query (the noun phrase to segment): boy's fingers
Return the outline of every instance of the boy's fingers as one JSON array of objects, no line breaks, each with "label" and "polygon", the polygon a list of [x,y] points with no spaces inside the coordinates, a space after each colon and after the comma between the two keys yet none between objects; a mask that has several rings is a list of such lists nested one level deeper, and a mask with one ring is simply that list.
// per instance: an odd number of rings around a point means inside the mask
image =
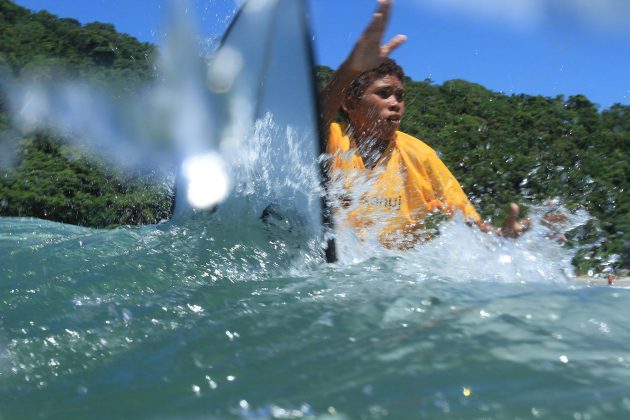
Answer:
[{"label": "boy's fingers", "polygon": [[391,7],[392,1],[390,0],[378,0],[378,4],[376,14],[380,14],[382,17],[383,22],[386,24],[389,18]]},{"label": "boy's fingers", "polygon": [[398,35],[393,38],[387,43],[383,46],[383,50],[386,55],[388,55],[394,50],[407,40],[407,37],[404,35]]},{"label": "boy's fingers", "polygon": [[365,31],[366,34],[375,35],[378,33],[382,38],[382,34],[385,30],[389,17],[391,6],[391,0],[378,0],[378,4],[377,9],[373,15],[372,18]]},{"label": "boy's fingers", "polygon": [[372,19],[366,28],[363,34],[367,35],[382,36],[385,30],[385,26],[382,15],[383,14],[375,13]]}]

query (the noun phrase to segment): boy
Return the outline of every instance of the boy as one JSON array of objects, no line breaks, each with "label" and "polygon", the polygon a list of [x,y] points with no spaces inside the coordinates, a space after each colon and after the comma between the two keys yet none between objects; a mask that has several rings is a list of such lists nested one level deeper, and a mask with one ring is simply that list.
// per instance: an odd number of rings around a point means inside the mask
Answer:
[{"label": "boy", "polygon": [[[492,231],[504,236],[515,237],[529,228],[518,221],[519,207],[515,204],[510,205],[510,213],[502,229],[497,229],[482,220],[454,177],[431,148],[421,141],[398,130],[405,110],[403,88],[404,72],[388,55],[406,40],[406,36],[398,35],[385,44],[381,45],[391,8],[391,0],[379,0],[377,10],[347,58],[341,65],[323,91],[323,120],[327,151],[332,157],[330,164],[331,179],[344,185],[344,189],[356,196],[345,222],[361,233],[371,228],[378,230],[379,239],[384,246],[403,249],[411,247],[420,240],[430,236],[429,232],[434,224],[459,212],[469,224],[475,225],[485,232]],[[347,118],[348,124],[336,124],[333,119],[340,110]]]}]

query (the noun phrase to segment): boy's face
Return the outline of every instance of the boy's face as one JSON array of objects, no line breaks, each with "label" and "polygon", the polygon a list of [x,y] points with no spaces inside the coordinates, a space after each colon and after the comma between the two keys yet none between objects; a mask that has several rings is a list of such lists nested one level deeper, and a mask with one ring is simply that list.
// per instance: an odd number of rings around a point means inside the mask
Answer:
[{"label": "boy's face", "polygon": [[348,98],[343,106],[355,130],[373,137],[385,140],[390,140],[394,138],[396,132],[399,128],[405,108],[403,96],[403,84],[397,76],[387,75],[374,81],[365,91],[360,98]]}]

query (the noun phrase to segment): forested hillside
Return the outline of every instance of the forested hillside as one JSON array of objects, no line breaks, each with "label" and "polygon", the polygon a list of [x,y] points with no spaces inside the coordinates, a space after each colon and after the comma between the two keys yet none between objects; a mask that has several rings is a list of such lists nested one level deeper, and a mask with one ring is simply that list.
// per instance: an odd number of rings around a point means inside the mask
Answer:
[{"label": "forested hillside", "polygon": [[[48,133],[38,132],[22,137],[9,129],[6,101],[0,89],[0,134],[4,143],[14,143],[0,150],[16,152],[16,163],[0,158],[0,216],[30,216],[80,225],[102,227],[126,224],[155,223],[170,216],[170,189],[149,173],[129,174],[107,165],[92,155]],[[46,12],[33,13],[6,0],[0,0],[0,70],[3,84],[18,80],[29,82],[53,83],[59,79],[85,80],[100,87],[119,92],[132,91],[154,79],[152,60],[155,51],[154,46],[117,32],[113,25],[100,23],[81,24],[74,19],[60,19]]]},{"label": "forested hillside", "polygon": [[[526,95],[506,95],[490,91],[479,85],[461,80],[452,80],[439,85],[429,81],[406,81],[407,114],[403,122],[403,130],[424,140],[439,152],[483,214],[500,224],[506,203],[538,204],[550,198],[557,198],[570,209],[584,208],[597,218],[579,231],[574,231],[567,246],[583,246],[575,262],[581,270],[596,268],[612,255],[618,255],[617,267],[630,267],[630,197],[627,191],[630,186],[630,106],[617,104],[603,111],[582,95],[552,98]],[[107,166],[96,158],[56,137],[42,132],[24,137],[9,138],[18,151],[16,162],[9,166],[0,156],[0,216],[31,216],[77,224],[102,227],[123,224],[153,223],[170,216],[170,189],[148,174],[129,174]],[[152,63],[155,47],[116,32],[112,25],[97,23],[82,25],[73,19],[60,19],[46,12],[33,13],[6,0],[0,0],[0,70],[5,81],[13,78],[51,82],[58,74],[85,79],[112,90],[132,91],[154,79]],[[0,93],[0,133],[6,141],[10,126],[5,99]],[[318,70],[319,83],[324,83],[333,71],[321,66]]]},{"label": "forested hillside", "polygon": [[31,80],[53,80],[57,76],[88,79],[92,82],[100,82],[109,87],[113,85],[124,88],[132,88],[153,78],[152,66],[151,62],[155,49],[151,44],[138,42],[135,38],[116,32],[114,25],[96,22],[83,25],[73,19],[57,17],[45,11],[34,13],[7,0],[0,0],[0,70]]}]

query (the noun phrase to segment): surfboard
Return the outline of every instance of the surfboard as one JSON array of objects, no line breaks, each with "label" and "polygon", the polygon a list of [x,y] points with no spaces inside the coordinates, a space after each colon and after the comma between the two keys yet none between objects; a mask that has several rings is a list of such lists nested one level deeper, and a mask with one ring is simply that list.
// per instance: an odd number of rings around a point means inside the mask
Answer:
[{"label": "surfboard", "polygon": [[[205,212],[223,220],[240,221],[245,219],[263,222],[271,217],[288,218],[321,239],[327,262],[337,260],[334,240],[329,236],[332,231],[332,216],[325,199],[325,172],[320,161],[324,148],[321,139],[312,40],[305,0],[248,0],[240,9],[225,34],[208,67],[209,99],[215,125],[213,132],[217,138],[210,142],[225,159],[231,185],[226,199]],[[174,219],[191,217],[199,212],[188,198],[192,188],[182,163],[177,179]],[[209,176],[204,182],[211,183],[217,180]],[[185,156],[186,162],[196,156]]]}]

